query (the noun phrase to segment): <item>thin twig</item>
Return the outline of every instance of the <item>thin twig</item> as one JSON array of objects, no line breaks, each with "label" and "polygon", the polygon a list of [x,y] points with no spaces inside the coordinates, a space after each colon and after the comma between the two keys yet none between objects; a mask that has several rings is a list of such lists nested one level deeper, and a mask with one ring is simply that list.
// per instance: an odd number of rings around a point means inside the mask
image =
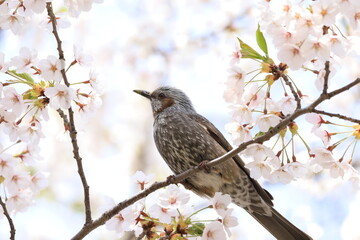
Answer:
[{"label": "thin twig", "polygon": [[[86,179],[82,164],[82,159],[79,153],[79,149],[77,141],[77,132],[75,127],[74,118],[74,113],[71,107],[68,109],[68,113],[69,119],[68,124],[71,141],[73,148],[73,154],[76,161],[79,175],[82,183],[84,194],[85,216],[85,226],[92,222],[91,212],[90,199],[89,186]],[[64,64],[65,60],[64,55],[62,48],[62,43],[60,39],[59,35],[57,31],[56,22],[57,21],[53,11],[51,2],[47,2],[46,5],[48,15],[52,24],[53,30],[52,32],[56,40],[57,44],[57,49],[59,54],[59,58]],[[66,86],[70,86],[66,75],[65,68],[62,68],[61,72],[64,82]],[[61,117],[61,112],[59,112],[59,113]],[[66,124],[66,121],[63,122]]]},{"label": "thin twig", "polygon": [[333,113],[328,112],[320,110],[314,109],[313,112],[316,113],[323,115],[326,115],[332,117],[336,117],[340,119],[352,122],[359,124],[360,124],[360,120],[358,119],[353,118],[349,117],[348,117],[344,115]]},{"label": "thin twig", "polygon": [[[323,94],[310,105],[308,107],[296,110],[293,114],[289,115],[278,124],[263,135],[240,145],[222,156],[211,161],[206,165],[210,168],[220,164],[240,153],[240,152],[244,150],[250,145],[256,143],[262,143],[268,140],[290,124],[293,121],[300,116],[307,113],[313,112],[318,105],[334,96],[343,92],[360,83],[360,78],[359,78],[347,85],[332,92]],[[77,240],[81,239],[96,228],[102,225],[120,211],[133,204],[137,201],[147,196],[151,193],[159,189],[174,183],[178,183],[203,169],[201,166],[195,166],[176,176],[168,177],[171,181],[156,182],[146,189],[134,196],[117,204],[116,206],[102,214],[100,217],[87,226],[84,226],[71,240]]]},{"label": "thin twig", "polygon": [[323,90],[323,94],[326,93],[327,93],[328,89],[328,84],[330,72],[330,66],[329,61],[326,61],[325,64],[325,70],[324,81]]},{"label": "thin twig", "polygon": [[297,92],[296,92],[294,87],[293,86],[293,85],[289,79],[286,74],[282,73],[281,72],[281,76],[284,81],[286,85],[288,85],[297,104],[296,110],[297,109],[301,109],[301,101]]},{"label": "thin twig", "polygon": [[15,240],[15,234],[16,230],[12,219],[7,209],[5,201],[4,203],[1,197],[0,198],[0,204],[3,210],[3,212],[7,219],[10,227],[10,240]]}]

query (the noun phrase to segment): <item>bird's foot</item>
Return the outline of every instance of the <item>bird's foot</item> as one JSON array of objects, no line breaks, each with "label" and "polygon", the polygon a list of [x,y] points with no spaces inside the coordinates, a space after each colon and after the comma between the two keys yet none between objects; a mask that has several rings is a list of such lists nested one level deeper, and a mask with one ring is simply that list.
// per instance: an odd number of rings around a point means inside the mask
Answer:
[{"label": "bird's foot", "polygon": [[198,167],[199,169],[203,169],[208,173],[210,173],[210,166],[209,168],[208,163],[211,161],[207,160],[203,160],[203,161],[199,163]]},{"label": "bird's foot", "polygon": [[167,180],[167,183],[171,184],[175,184],[175,175],[170,175],[168,176],[166,182]]}]

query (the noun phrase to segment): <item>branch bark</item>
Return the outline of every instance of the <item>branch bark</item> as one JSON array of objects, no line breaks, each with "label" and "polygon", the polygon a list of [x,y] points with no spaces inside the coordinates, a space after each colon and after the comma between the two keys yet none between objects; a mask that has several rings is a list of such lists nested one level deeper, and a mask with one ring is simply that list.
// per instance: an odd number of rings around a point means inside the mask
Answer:
[{"label": "branch bark", "polygon": [[10,240],[15,240],[15,233],[16,231],[12,218],[11,218],[6,206],[6,204],[2,199],[0,195],[0,204],[3,210],[3,212],[8,221],[10,228]]},{"label": "branch bark", "polygon": [[[64,120],[64,124],[68,124],[73,151],[74,158],[76,161],[79,175],[82,183],[84,194],[85,216],[85,225],[89,225],[92,221],[91,212],[90,199],[89,186],[87,182],[82,163],[82,159],[79,152],[79,147],[77,141],[77,133],[74,121],[74,113],[71,107],[68,110],[68,115],[69,119],[66,118],[62,111],[58,111],[60,115]],[[57,31],[57,22],[56,17],[54,14],[51,2],[47,2],[46,5],[48,15],[52,24],[53,30],[52,32],[56,40],[59,57],[63,64],[65,64],[65,59],[64,54],[62,48],[62,44],[61,40]],[[64,65],[61,72],[65,85],[69,87],[70,86],[67,77]]]}]

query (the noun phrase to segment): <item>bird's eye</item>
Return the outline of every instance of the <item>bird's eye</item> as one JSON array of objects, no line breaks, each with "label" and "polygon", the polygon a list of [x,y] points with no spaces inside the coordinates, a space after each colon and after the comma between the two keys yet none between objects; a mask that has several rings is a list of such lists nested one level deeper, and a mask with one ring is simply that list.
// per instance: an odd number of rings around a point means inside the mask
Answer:
[{"label": "bird's eye", "polygon": [[158,96],[160,99],[165,98],[165,94],[164,93],[160,93]]}]

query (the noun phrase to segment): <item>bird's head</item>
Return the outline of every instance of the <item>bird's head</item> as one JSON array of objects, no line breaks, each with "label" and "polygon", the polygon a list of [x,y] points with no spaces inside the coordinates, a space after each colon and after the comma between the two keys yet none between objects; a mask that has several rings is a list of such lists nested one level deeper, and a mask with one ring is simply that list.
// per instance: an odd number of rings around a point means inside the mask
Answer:
[{"label": "bird's head", "polygon": [[189,98],[185,94],[185,93],[178,89],[170,87],[160,87],[151,93],[143,90],[134,90],[134,92],[139,94],[147,98],[151,101],[152,111],[153,109],[153,115],[156,116],[165,110],[169,108],[176,109],[181,111],[190,112],[195,112],[195,111]]}]

